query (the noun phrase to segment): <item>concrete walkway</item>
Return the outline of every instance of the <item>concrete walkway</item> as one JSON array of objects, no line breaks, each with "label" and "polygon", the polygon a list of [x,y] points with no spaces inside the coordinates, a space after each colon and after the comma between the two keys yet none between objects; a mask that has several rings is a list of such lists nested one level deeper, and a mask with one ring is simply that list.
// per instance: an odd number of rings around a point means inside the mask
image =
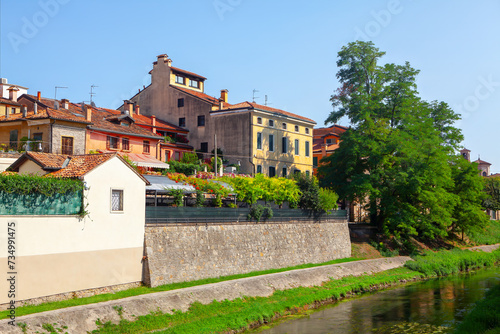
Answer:
[{"label": "concrete walkway", "polygon": [[[399,267],[412,258],[406,257],[392,257],[358,261],[290,271],[228,281],[169,291],[153,293],[100,303],[79,306],[33,314],[16,318],[17,323],[27,323],[27,333],[46,332],[42,327],[43,324],[51,324],[56,328],[62,328],[63,332],[74,333],[84,333],[97,329],[96,320],[100,319],[103,323],[110,321],[117,324],[120,320],[116,307],[122,307],[122,318],[130,320],[134,320],[137,316],[144,315],[160,310],[169,314],[173,309],[186,311],[195,300],[205,304],[211,303],[214,299],[220,301],[226,299],[230,300],[244,296],[257,296],[266,297],[272,295],[275,290],[281,290],[299,287],[317,286],[326,281],[352,275],[356,276],[375,273]],[[21,328],[8,325],[8,319],[0,320],[0,333],[22,333]]]}]

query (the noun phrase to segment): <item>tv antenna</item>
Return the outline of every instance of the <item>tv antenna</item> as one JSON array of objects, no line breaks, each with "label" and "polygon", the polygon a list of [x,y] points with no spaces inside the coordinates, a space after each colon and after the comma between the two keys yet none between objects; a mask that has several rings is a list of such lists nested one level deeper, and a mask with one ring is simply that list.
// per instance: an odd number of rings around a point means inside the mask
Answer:
[{"label": "tv antenna", "polygon": [[[265,95],[265,101],[264,105],[266,105],[267,107],[268,103],[267,100],[268,102],[268,97],[269,96]],[[268,104],[273,104],[271,103],[270,103]]]},{"label": "tv antenna", "polygon": [[57,89],[66,89],[69,87],[61,86],[55,86],[55,93],[54,100],[57,100]]},{"label": "tv antenna", "polygon": [[92,99],[93,95],[95,95],[97,94],[93,92],[93,88],[99,87],[95,85],[91,85],[90,94],[90,104],[92,107],[92,102],[93,104]]},{"label": "tv antenna", "polygon": [[253,90],[253,97],[252,100],[254,104],[256,102],[255,99],[258,98],[260,97],[256,97],[255,94],[256,92],[260,92],[258,90],[254,89]]}]

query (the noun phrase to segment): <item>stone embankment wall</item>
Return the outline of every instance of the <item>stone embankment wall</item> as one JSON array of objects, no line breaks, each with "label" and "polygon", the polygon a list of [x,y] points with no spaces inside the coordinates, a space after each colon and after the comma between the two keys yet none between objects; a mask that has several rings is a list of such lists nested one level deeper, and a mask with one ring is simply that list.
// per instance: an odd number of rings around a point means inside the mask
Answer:
[{"label": "stone embankment wall", "polygon": [[182,224],[171,224],[163,226],[146,226],[145,237],[145,252],[146,258],[144,274],[144,282],[152,287],[175,282],[198,280],[205,278],[231,275],[263,270],[293,266],[308,263],[320,263],[351,256],[351,247],[347,222],[344,218],[324,222],[305,221],[272,223]]}]

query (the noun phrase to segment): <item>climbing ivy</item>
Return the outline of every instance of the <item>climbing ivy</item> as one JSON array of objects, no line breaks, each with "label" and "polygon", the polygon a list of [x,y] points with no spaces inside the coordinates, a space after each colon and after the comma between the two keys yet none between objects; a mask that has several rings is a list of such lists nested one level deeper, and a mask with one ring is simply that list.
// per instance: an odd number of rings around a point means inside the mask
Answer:
[{"label": "climbing ivy", "polygon": [[83,183],[81,180],[64,178],[45,177],[29,174],[20,174],[9,172],[5,172],[0,174],[0,192],[21,194],[40,193],[47,196],[52,196],[55,194],[65,194],[69,192],[83,191]]}]

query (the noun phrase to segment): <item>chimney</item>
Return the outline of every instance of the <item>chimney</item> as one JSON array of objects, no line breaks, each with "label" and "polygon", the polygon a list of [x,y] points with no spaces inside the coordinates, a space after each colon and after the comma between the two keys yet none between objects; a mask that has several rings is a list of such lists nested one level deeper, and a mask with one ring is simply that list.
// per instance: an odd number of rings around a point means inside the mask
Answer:
[{"label": "chimney", "polygon": [[9,93],[9,100],[14,101],[12,102],[17,102],[17,100],[18,96],[17,96],[19,89],[16,87],[12,86],[8,89]]},{"label": "chimney", "polygon": [[41,99],[41,93],[39,90],[37,93],[37,101],[40,101]]},{"label": "chimney", "polygon": [[59,102],[56,100],[54,100],[54,108],[55,110],[59,110]]},{"label": "chimney", "polygon": [[34,114],[36,115],[38,110],[37,111],[38,107],[38,103],[35,101],[33,109],[34,110]]},{"label": "chimney", "polygon": [[90,106],[85,105],[85,117],[86,121],[91,122],[92,120],[92,107]]},{"label": "chimney", "polygon": [[141,106],[137,105],[135,107],[135,113],[138,115],[140,115],[140,107]]},{"label": "chimney", "polygon": [[129,100],[124,100],[123,109],[123,114],[129,115],[132,116],[133,110],[133,103]]},{"label": "chimney", "polygon": [[156,130],[156,116],[152,115],[151,118],[152,132],[156,134],[157,133]]},{"label": "chimney", "polygon": [[226,89],[222,89],[221,92],[220,100],[224,100],[222,101],[226,103],[228,102],[228,90]]},{"label": "chimney", "polygon": [[63,99],[61,100],[62,106],[65,109],[69,109],[69,100],[67,99]]},{"label": "chimney", "polygon": [[0,98],[6,98],[6,96],[4,96],[4,85],[7,85],[8,84],[8,80],[5,78],[0,78]]},{"label": "chimney", "polygon": [[221,97],[219,100],[219,110],[223,109],[224,107],[224,101]]},{"label": "chimney", "polygon": [[22,105],[22,115],[24,118],[27,117],[27,107],[26,105]]}]

